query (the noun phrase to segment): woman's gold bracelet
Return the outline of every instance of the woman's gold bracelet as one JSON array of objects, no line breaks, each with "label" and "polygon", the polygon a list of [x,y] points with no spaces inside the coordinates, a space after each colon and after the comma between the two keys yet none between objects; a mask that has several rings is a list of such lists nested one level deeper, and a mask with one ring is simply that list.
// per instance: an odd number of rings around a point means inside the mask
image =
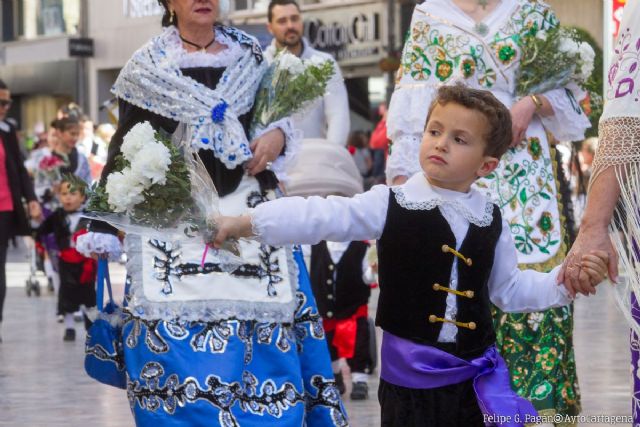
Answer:
[{"label": "woman's gold bracelet", "polygon": [[531,98],[535,105],[536,109],[536,111],[540,110],[543,106],[543,104],[542,102],[537,95],[530,95]]}]

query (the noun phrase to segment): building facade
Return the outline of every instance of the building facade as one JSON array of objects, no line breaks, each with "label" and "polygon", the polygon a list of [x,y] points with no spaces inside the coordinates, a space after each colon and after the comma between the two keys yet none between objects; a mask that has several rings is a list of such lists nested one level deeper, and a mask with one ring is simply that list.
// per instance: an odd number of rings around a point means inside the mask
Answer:
[{"label": "building facade", "polygon": [[[17,101],[12,113],[27,131],[40,121],[52,118],[58,106],[71,100],[77,100],[91,116],[102,122],[110,120],[107,113],[99,107],[112,98],[110,89],[119,71],[134,51],[159,32],[162,9],[156,0],[0,0],[0,77],[10,85]],[[313,46],[334,55],[340,64],[350,95],[353,129],[369,129],[372,124],[369,119],[373,107],[386,98],[393,84],[392,73],[384,66],[389,64],[390,53],[399,54],[416,0],[299,0],[305,22],[305,35]],[[581,26],[586,29],[601,43],[603,39],[603,0],[548,0],[563,23]],[[266,28],[268,0],[230,0],[231,11],[225,21],[255,35],[264,47],[272,41]]]},{"label": "building facade", "polygon": [[8,85],[13,93],[14,105],[10,113],[11,117],[17,119],[23,129],[30,132],[46,127],[44,121],[53,118],[58,107],[64,103],[82,98],[86,84],[83,80],[85,75],[84,62],[74,49],[83,31],[82,0],[0,0],[0,76]]}]

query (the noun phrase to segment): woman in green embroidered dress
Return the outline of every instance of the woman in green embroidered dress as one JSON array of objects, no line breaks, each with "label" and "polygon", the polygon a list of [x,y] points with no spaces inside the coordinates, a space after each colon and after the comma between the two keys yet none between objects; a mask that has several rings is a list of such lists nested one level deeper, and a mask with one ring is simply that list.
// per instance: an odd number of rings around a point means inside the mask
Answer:
[{"label": "woman in green embroidered dress", "polygon": [[[551,140],[569,141],[582,139],[589,122],[576,100],[583,94],[578,87],[562,88],[517,99],[515,95],[515,77],[521,60],[519,42],[523,34],[543,34],[560,23],[545,3],[537,0],[429,0],[415,7],[388,115],[388,136],[394,143],[387,167],[387,178],[394,184],[400,183],[419,170],[418,150],[428,107],[437,87],[459,81],[475,88],[489,90],[511,110],[513,124],[514,142],[495,173],[477,181],[476,186],[490,194],[502,210],[502,215],[509,222],[522,267],[546,271],[561,263],[566,253],[568,240],[560,194],[555,150]],[[495,317],[498,345],[511,370],[513,387],[521,395],[531,400],[541,414],[577,414],[580,410],[579,395],[572,343],[573,313],[571,305],[541,313],[509,314],[497,312]]]}]

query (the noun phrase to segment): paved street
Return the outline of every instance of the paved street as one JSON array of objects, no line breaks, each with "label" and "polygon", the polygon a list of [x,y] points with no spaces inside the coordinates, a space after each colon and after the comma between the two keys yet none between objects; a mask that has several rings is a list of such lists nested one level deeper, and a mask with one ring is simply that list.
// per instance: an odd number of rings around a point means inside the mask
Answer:
[{"label": "paved street", "polygon": [[[124,391],[101,385],[87,377],[83,370],[83,354],[84,334],[80,333],[75,343],[63,343],[62,338],[64,326],[55,322],[55,298],[44,289],[41,297],[26,297],[24,283],[29,271],[22,251],[13,250],[10,254],[8,266],[9,290],[5,307],[5,320],[2,331],[3,341],[0,345],[0,426],[53,427],[125,427],[133,425]],[[576,307],[575,343],[584,415],[630,415],[630,377],[629,370],[628,331],[613,298],[613,291],[607,286],[602,286],[596,297],[578,300]],[[369,401],[352,403],[347,396],[345,400],[353,427],[374,427],[379,425],[378,418],[379,409],[375,395],[377,380],[372,388]],[[111,275],[121,290],[123,267],[114,263]],[[611,425],[592,423],[584,426]],[[77,328],[80,332],[83,326],[78,322]]]}]

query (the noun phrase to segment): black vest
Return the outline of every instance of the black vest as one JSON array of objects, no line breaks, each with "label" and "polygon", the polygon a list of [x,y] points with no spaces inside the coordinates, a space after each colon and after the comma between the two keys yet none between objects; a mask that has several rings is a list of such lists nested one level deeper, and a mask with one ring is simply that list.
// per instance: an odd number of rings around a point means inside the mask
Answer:
[{"label": "black vest", "polygon": [[370,287],[364,283],[362,276],[362,267],[368,244],[360,241],[351,242],[338,263],[334,264],[325,241],[323,241],[316,245],[312,246],[310,276],[313,291],[320,314],[324,317],[342,319],[352,316],[361,305],[367,304],[370,294]]},{"label": "black vest", "polygon": [[[381,328],[397,336],[421,343],[439,347],[437,340],[442,327],[442,322],[431,323],[428,318],[433,315],[441,318],[445,316],[447,292],[433,289],[435,283],[449,288],[451,266],[454,260],[454,254],[442,251],[443,244],[456,248],[455,237],[448,223],[438,208],[427,210],[412,210],[401,207],[396,200],[395,193],[390,189],[389,206],[384,230],[378,244],[380,294],[377,311],[376,322]],[[496,245],[502,230],[501,217],[498,206],[494,206],[493,221],[489,227],[481,227],[471,224],[459,251],[463,255],[473,261],[471,267],[458,259],[458,291],[474,291],[473,298],[457,296],[457,322],[474,322],[477,327],[473,330],[458,326],[455,354],[461,357],[476,357],[495,341],[487,283],[492,269]]]}]

